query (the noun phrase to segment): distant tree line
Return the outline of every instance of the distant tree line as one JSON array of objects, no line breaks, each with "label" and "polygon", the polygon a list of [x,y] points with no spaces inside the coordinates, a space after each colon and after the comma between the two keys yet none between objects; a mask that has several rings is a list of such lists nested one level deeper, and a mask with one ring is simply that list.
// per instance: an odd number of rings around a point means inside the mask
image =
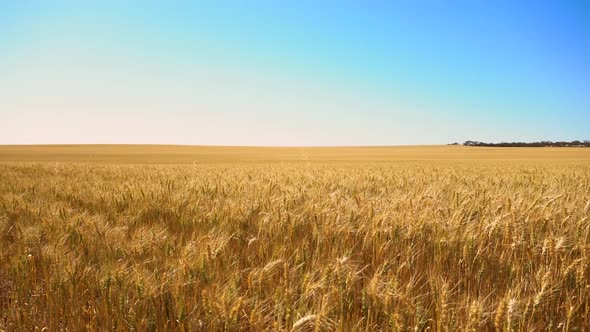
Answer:
[{"label": "distant tree line", "polygon": [[[490,143],[475,141],[468,140],[461,145],[466,146],[473,146],[496,147],[590,147],[590,140],[581,140],[583,141],[575,140],[570,142],[564,141],[553,142],[551,141],[529,142],[512,142]],[[452,145],[459,145],[459,143],[453,143]]]}]

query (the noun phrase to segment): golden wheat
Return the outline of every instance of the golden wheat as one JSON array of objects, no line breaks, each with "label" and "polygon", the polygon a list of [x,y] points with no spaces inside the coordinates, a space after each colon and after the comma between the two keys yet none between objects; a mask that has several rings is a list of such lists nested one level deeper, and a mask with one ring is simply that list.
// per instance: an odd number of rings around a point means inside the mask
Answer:
[{"label": "golden wheat", "polygon": [[0,330],[98,331],[157,330],[305,330],[309,331],[388,330],[584,330],[590,327],[590,165],[584,157],[567,159],[487,158],[459,160],[363,160],[336,162],[333,154],[321,160],[301,161],[212,161],[181,165],[146,165],[103,162],[5,161],[0,166]]}]

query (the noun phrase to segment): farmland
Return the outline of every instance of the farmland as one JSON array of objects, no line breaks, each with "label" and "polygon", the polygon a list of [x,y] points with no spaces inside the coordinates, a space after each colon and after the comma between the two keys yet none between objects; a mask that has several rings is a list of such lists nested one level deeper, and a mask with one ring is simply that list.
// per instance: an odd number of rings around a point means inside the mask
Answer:
[{"label": "farmland", "polygon": [[492,148],[449,146],[326,148],[272,148],[157,146],[0,146],[0,330],[118,330],[229,330],[388,330],[553,330],[576,331],[590,329],[590,148]]}]

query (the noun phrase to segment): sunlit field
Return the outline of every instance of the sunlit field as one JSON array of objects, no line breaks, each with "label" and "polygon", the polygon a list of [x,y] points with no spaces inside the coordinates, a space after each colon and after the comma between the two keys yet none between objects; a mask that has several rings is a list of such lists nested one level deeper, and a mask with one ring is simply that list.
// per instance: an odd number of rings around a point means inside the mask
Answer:
[{"label": "sunlit field", "polygon": [[0,331],[172,330],[191,331],[278,330],[337,331],[544,330],[577,331],[590,329],[590,148],[491,148],[457,147],[267,148],[144,146],[0,146]]}]

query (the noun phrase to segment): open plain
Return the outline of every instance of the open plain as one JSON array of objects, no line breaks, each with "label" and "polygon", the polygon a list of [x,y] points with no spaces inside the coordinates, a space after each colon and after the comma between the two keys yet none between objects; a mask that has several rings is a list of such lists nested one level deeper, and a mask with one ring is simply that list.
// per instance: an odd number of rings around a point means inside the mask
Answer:
[{"label": "open plain", "polygon": [[590,148],[485,148],[450,146],[392,147],[280,148],[102,145],[54,146],[0,146],[0,330],[54,331],[107,330],[208,330],[382,330],[386,331],[463,330],[543,330],[576,331],[590,329]]}]

